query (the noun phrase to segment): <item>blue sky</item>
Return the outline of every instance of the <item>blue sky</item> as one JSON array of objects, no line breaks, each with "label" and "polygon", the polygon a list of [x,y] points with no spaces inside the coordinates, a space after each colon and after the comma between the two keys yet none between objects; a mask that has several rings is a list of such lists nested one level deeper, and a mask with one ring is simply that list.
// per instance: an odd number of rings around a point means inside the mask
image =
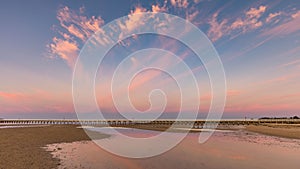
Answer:
[{"label": "blue sky", "polygon": [[[300,111],[300,54],[300,2],[289,0],[278,1],[200,0],[140,1],[111,0],[95,1],[44,1],[30,0],[25,2],[18,0],[2,1],[0,7],[0,18],[1,22],[0,41],[1,48],[0,53],[0,116],[7,117],[23,117],[27,116],[57,114],[69,112],[74,112],[72,101],[72,75],[76,59],[80,50],[88,38],[90,36],[104,25],[122,16],[131,15],[141,12],[163,12],[175,15],[188,20],[205,33],[215,46],[223,63],[226,75],[227,87],[227,99],[224,116],[236,117],[251,116],[256,117],[268,115],[275,116],[299,115]],[[205,72],[201,70],[194,72],[204,85],[201,100],[205,104],[199,109],[205,112],[208,108],[211,96]],[[159,41],[157,37],[148,38],[144,37],[139,40],[144,48],[152,40],[149,46],[160,46]],[[194,62],[192,54],[187,52],[186,62],[192,67],[201,66],[201,62]],[[125,57],[121,56],[116,60],[108,57],[107,69],[112,69],[109,64],[118,64],[117,60]],[[177,43],[180,47],[176,54],[181,55],[187,51],[183,46]],[[160,87],[154,85],[153,79],[149,79],[147,87]],[[146,99],[135,106],[141,107],[148,105]],[[162,81],[164,76],[158,75],[154,81]],[[161,46],[171,40],[161,40]],[[84,23],[95,24],[92,28]],[[175,50],[172,46],[165,49]],[[143,76],[151,76],[151,71],[150,73]],[[75,25],[76,30],[70,25]]]}]

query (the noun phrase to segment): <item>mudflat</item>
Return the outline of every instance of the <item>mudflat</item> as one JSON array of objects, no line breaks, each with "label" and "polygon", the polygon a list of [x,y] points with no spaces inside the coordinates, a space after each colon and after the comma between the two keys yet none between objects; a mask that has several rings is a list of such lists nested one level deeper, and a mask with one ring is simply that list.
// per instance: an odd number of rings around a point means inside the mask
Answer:
[{"label": "mudflat", "polygon": [[[19,169],[38,168],[56,168],[60,163],[59,159],[55,159],[52,155],[43,148],[48,144],[59,143],[70,143],[75,141],[79,141],[90,140],[90,139],[86,134],[83,129],[78,128],[74,125],[55,125],[51,126],[40,126],[34,127],[14,128],[10,128],[0,129],[0,169],[13,168]],[[98,133],[99,139],[109,137],[109,135],[101,134],[100,136]]]}]

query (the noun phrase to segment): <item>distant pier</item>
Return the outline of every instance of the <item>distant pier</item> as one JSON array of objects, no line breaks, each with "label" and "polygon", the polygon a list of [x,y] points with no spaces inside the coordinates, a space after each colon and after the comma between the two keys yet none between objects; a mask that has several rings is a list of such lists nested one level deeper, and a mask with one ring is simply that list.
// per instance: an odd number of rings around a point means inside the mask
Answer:
[{"label": "distant pier", "polygon": [[201,128],[205,125],[206,128],[210,126],[214,126],[218,125],[220,126],[225,125],[250,125],[271,124],[300,124],[300,119],[242,119],[233,119],[211,120],[203,120],[205,119],[197,120],[184,120],[164,119],[160,119],[152,121],[150,120],[126,120],[121,119],[99,120],[88,120],[66,119],[8,119],[0,119],[0,125],[76,125],[99,126],[127,126],[129,127],[135,125],[144,125],[157,126],[166,125],[191,126],[194,128]]}]

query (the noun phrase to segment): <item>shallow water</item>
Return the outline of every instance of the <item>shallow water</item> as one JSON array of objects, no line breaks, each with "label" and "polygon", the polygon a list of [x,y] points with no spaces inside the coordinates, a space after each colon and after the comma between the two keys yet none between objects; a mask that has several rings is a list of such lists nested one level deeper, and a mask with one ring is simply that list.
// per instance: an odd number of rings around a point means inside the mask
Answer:
[{"label": "shallow water", "polygon": [[[62,160],[61,168],[123,168],[211,168],[238,169],[242,168],[272,169],[280,168],[300,169],[300,140],[275,137],[258,134],[241,130],[235,131],[216,131],[208,141],[203,144],[198,144],[198,139],[199,133],[189,133],[181,143],[169,151],[160,155],[149,158],[136,159],[120,157],[104,150],[91,141],[84,142],[66,143],[49,145],[47,150],[51,151],[55,150],[53,153],[54,156]],[[134,129],[118,128],[122,133],[132,137],[146,138],[160,134],[159,132],[146,130]],[[102,132],[103,133],[112,134],[112,137],[106,139],[98,140],[101,143],[113,142],[116,147],[122,145],[123,140],[121,140],[119,135],[111,132],[110,128],[91,128],[90,130]],[[130,147],[133,152],[135,147]],[[181,134],[179,133],[171,133],[174,134]]]}]

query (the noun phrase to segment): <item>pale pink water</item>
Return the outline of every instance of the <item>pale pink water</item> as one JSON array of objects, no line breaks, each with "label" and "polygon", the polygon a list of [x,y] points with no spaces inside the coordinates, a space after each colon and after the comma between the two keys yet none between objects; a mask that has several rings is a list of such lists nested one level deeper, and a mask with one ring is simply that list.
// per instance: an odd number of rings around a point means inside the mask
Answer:
[{"label": "pale pink water", "polygon": [[[279,138],[242,131],[236,131],[232,132],[216,132],[205,144],[198,144],[198,133],[190,133],[178,146],[167,152],[158,156],[142,159],[133,159],[117,156],[102,149],[91,141],[70,143],[66,143],[49,145],[47,149],[50,151],[54,150],[53,155],[62,160],[60,168],[120,168],[128,168],[132,169],[137,168],[168,168],[177,169],[188,168],[223,169],[280,169],[284,168],[291,169],[300,169],[300,140]],[[144,137],[153,135],[156,132],[152,131],[137,130],[127,129],[128,135]],[[112,139],[117,140],[118,136],[116,135],[101,141],[108,141]],[[105,133],[105,129],[98,130]],[[56,149],[61,148],[61,150]]]}]

